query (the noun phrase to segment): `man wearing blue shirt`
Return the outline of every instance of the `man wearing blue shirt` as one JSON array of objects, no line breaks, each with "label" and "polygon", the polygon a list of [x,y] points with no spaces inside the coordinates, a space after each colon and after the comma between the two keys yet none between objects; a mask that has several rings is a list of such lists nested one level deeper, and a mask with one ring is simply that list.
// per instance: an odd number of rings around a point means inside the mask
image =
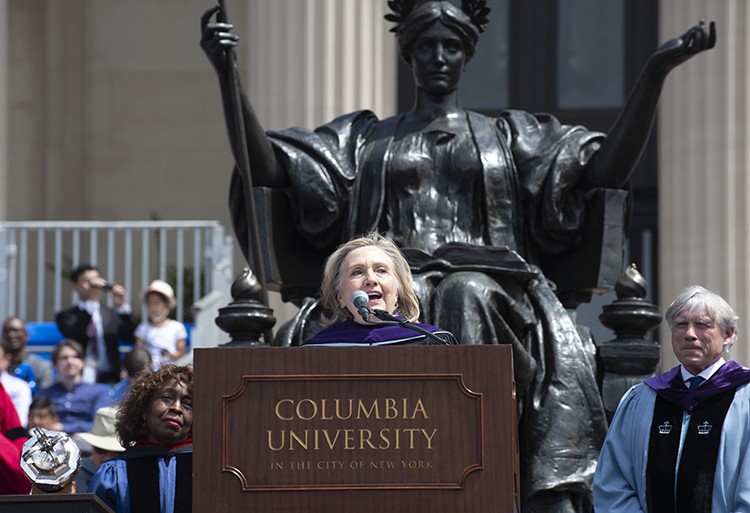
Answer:
[{"label": "man wearing blue shirt", "polygon": [[11,364],[8,371],[12,374],[28,382],[33,392],[48,387],[54,383],[54,375],[52,365],[50,361],[28,351],[27,346],[29,335],[24,321],[16,316],[10,316],[3,322],[2,331],[2,342],[7,353],[12,356]]},{"label": "man wearing blue shirt", "polygon": [[52,354],[53,362],[58,373],[58,382],[39,392],[39,397],[49,397],[55,406],[59,419],[58,425],[53,428],[71,434],[91,431],[97,410],[110,404],[109,394],[106,386],[98,384],[83,383],[82,376],[84,365],[82,347],[73,340],[65,339],[56,346]]}]

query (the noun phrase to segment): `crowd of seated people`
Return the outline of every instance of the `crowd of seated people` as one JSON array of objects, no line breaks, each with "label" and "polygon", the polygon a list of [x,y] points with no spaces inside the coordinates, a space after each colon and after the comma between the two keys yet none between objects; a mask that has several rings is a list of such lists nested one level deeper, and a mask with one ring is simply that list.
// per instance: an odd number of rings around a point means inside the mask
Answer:
[{"label": "crowd of seated people", "polygon": [[[96,266],[83,262],[73,269],[69,276],[70,285],[77,297],[75,303],[55,315],[55,331],[58,336],[51,354],[37,353],[29,345],[30,333],[23,318],[14,315],[4,319],[0,344],[0,380],[9,396],[24,427],[33,427],[30,411],[32,402],[44,398],[50,399],[56,416],[53,428],[73,434],[90,429],[98,408],[118,403],[125,395],[131,378],[144,367],[156,370],[164,364],[173,363],[187,352],[187,330],[184,324],[168,317],[176,305],[174,291],[169,284],[161,280],[154,280],[139,295],[149,317],[138,323],[133,316],[126,289],[120,284],[108,282]],[[110,295],[112,306],[107,305],[106,294]]]},{"label": "crowd of seated people", "polygon": [[[172,287],[164,281],[155,280],[141,292],[140,298],[148,312],[148,318],[139,324],[134,320],[126,289],[121,285],[107,282],[97,267],[85,263],[77,266],[70,274],[70,285],[78,297],[74,304],[56,314],[54,323],[61,338],[55,344],[50,354],[35,351],[29,344],[30,332],[23,318],[14,315],[4,319],[0,344],[0,414],[3,430],[1,443],[6,445],[8,461],[13,461],[21,447],[35,427],[66,432],[81,448],[84,461],[91,463],[88,478],[103,461],[100,453],[115,444],[102,446],[91,442],[102,429],[101,422],[106,422],[109,430],[114,410],[127,396],[132,381],[139,372],[154,370],[174,362],[187,352],[187,330],[183,324],[168,317],[176,303]],[[7,487],[0,486],[0,494],[15,493],[28,493],[27,478],[16,481],[10,480]],[[0,462],[0,475],[21,473],[19,465],[8,467],[7,462]],[[107,303],[105,293],[111,296],[111,308]],[[115,451],[108,451],[107,456],[114,457]]]}]

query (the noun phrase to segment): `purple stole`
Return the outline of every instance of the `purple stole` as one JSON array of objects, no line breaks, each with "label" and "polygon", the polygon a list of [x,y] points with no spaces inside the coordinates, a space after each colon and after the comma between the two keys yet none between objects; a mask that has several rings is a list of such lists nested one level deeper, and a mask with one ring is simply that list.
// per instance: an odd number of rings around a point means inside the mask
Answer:
[{"label": "purple stole", "polygon": [[[345,344],[352,345],[356,344],[369,345],[404,344],[419,343],[426,336],[413,330],[396,325],[385,324],[363,325],[350,320],[345,320],[325,328],[306,341],[303,345],[328,345]],[[432,325],[416,323],[414,324],[433,333],[440,333],[444,331]]]}]

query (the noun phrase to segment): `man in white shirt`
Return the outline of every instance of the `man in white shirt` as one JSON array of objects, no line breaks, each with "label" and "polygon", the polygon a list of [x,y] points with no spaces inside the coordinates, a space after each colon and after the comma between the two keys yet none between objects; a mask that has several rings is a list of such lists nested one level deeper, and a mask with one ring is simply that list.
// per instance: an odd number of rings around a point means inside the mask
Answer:
[{"label": "man in white shirt", "polygon": [[[57,314],[56,319],[57,325],[64,337],[75,340],[81,344],[85,353],[84,382],[96,382],[114,384],[120,380],[121,362],[119,352],[119,341],[134,343],[133,334],[136,326],[131,316],[131,309],[126,300],[126,289],[121,285],[108,283],[102,276],[98,268],[89,264],[80,264],[70,275],[71,285],[78,295],[78,300],[74,306]],[[104,290],[110,291],[114,308],[109,307],[101,301]]]}]

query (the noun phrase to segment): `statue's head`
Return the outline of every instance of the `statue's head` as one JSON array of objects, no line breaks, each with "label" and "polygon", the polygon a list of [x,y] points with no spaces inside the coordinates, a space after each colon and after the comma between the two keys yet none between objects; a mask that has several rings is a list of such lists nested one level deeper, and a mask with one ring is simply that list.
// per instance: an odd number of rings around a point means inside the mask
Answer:
[{"label": "statue's head", "polygon": [[420,34],[438,21],[456,33],[464,47],[464,52],[469,60],[474,54],[479,35],[484,29],[488,21],[486,15],[490,12],[485,0],[463,0],[461,9],[449,1],[431,0],[424,1],[414,0],[396,0],[388,3],[395,13],[386,15],[386,19],[397,24],[390,30],[396,33],[399,44],[401,58],[410,65],[413,47]]}]

